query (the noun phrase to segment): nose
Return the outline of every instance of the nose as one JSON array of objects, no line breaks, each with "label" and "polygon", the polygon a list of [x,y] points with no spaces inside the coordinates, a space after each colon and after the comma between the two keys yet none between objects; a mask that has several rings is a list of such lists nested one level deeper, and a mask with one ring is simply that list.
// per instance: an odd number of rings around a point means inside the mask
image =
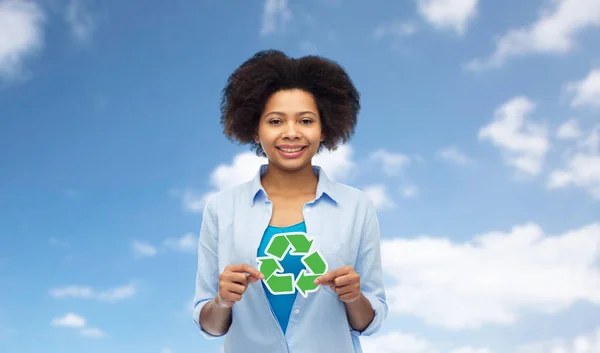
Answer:
[{"label": "nose", "polygon": [[300,137],[301,135],[295,122],[288,122],[285,126],[285,128],[283,132],[283,138],[286,139],[295,139]]}]

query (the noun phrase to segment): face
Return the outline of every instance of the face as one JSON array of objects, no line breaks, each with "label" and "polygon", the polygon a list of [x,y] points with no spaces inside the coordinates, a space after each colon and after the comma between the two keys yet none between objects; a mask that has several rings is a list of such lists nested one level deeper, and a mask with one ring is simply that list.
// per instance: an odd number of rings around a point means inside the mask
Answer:
[{"label": "face", "polygon": [[267,101],[258,126],[258,133],[255,138],[256,142],[261,144],[271,164],[288,171],[293,171],[311,165],[312,157],[316,154],[323,139],[321,123],[316,103],[312,95],[302,90],[295,89],[279,91],[272,95]]}]

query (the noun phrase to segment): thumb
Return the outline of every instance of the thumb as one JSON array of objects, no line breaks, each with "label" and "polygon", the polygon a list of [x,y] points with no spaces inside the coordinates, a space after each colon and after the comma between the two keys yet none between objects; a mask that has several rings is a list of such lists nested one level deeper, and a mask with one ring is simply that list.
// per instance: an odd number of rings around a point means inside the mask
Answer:
[{"label": "thumb", "polygon": [[260,280],[260,278],[258,278],[252,275],[248,275],[247,278],[247,283],[250,284],[256,282]]}]

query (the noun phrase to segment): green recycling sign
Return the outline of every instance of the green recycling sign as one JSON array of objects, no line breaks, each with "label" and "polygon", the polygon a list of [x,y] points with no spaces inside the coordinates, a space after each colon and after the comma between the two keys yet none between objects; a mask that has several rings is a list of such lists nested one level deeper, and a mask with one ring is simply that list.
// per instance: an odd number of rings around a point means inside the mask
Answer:
[{"label": "green recycling sign", "polygon": [[[265,250],[266,256],[258,257],[259,270],[264,276],[263,282],[269,291],[274,295],[293,294],[297,289],[303,297],[307,297],[309,293],[314,292],[319,288],[313,281],[327,271],[328,265],[318,250],[312,250],[313,240],[308,237],[306,233],[300,232],[293,232],[291,233],[282,233],[274,235],[267,245]],[[293,273],[283,273],[283,269],[280,263],[288,254],[295,255],[305,255],[300,259],[305,267],[295,279]]]}]

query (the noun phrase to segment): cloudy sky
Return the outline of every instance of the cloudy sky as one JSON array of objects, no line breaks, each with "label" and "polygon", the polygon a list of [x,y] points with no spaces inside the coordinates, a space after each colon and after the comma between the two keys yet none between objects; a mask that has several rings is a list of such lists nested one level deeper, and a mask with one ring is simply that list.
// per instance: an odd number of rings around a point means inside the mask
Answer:
[{"label": "cloudy sky", "polygon": [[403,0],[345,0],[200,2],[182,1],[0,0],[0,351],[14,353],[45,352],[186,353],[219,351],[221,341],[204,341],[191,319],[196,259],[195,250],[205,196],[250,178],[262,160],[223,137],[219,123],[219,94],[230,71],[259,49],[278,47],[293,55],[322,54],[346,66],[363,95],[363,106],[355,139],[335,152],[319,155],[316,160],[334,178],[366,191],[379,209],[390,316],[378,335],[364,339],[365,353],[600,353],[600,45],[600,0]]}]

